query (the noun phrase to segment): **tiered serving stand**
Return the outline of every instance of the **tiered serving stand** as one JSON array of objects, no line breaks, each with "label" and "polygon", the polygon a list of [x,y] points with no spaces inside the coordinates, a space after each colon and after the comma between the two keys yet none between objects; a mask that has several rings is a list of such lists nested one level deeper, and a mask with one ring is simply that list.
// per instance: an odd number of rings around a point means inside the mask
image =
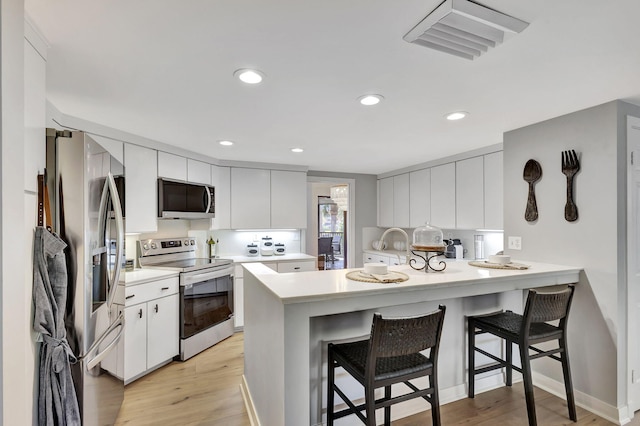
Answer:
[{"label": "tiered serving stand", "polygon": [[444,254],[445,249],[445,245],[431,246],[417,245],[413,244],[411,247],[411,253],[424,260],[425,264],[421,267],[413,266],[418,263],[415,259],[410,259],[409,264],[415,270],[424,270],[426,274],[430,270],[433,272],[443,272],[446,268],[446,262],[442,261],[438,262],[437,267],[431,266],[431,260],[440,255]]}]

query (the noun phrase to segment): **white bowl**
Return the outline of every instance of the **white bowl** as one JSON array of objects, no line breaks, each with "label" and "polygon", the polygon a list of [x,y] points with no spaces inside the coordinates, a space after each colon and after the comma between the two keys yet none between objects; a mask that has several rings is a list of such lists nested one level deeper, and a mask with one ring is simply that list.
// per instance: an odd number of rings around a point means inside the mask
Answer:
[{"label": "white bowl", "polygon": [[488,262],[496,264],[507,264],[511,262],[511,259],[509,255],[490,255],[488,258]]},{"label": "white bowl", "polygon": [[405,250],[405,242],[401,241],[395,241],[393,244],[394,249],[400,251]]},{"label": "white bowl", "polygon": [[386,242],[380,240],[376,240],[372,242],[372,246],[374,250],[384,250],[386,247]]},{"label": "white bowl", "polygon": [[382,275],[387,274],[387,265],[382,263],[365,263],[364,266],[364,272],[368,274],[378,274]]}]

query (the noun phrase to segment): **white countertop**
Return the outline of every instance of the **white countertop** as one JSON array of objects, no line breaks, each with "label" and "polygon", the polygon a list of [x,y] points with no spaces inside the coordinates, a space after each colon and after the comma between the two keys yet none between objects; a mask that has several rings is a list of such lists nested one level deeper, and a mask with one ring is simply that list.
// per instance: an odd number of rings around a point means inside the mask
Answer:
[{"label": "white countertop", "polygon": [[126,271],[121,273],[119,283],[126,286],[139,284],[150,281],[172,277],[176,277],[180,274],[176,271],[157,269],[135,269],[132,271]]},{"label": "white countertop", "polygon": [[288,253],[283,255],[261,256],[247,256],[243,255],[237,256],[229,256],[223,255],[219,257],[232,260],[236,263],[274,262],[296,261],[300,261],[317,260],[314,256],[302,253]]},{"label": "white countertop", "polygon": [[[409,280],[399,283],[386,284],[380,283],[369,283],[350,280],[345,277],[346,273],[355,269],[315,271],[279,274],[266,266],[258,264],[245,265],[245,269],[253,274],[275,295],[285,304],[344,298],[354,296],[393,293],[401,291],[423,290],[427,288],[436,290],[460,288],[468,289],[475,284],[489,284],[498,286],[503,282],[514,288],[518,288],[518,281],[523,281],[522,288],[528,288],[524,281],[544,277],[552,281],[561,276],[573,276],[570,280],[575,281],[582,268],[569,266],[514,260],[531,266],[528,270],[506,270],[490,269],[471,266],[464,260],[446,259],[447,267],[444,272],[432,272],[416,271],[407,265],[393,266],[388,270],[403,272],[409,276]],[[558,278],[558,283],[567,282]],[[299,284],[304,280],[304,285]]]}]

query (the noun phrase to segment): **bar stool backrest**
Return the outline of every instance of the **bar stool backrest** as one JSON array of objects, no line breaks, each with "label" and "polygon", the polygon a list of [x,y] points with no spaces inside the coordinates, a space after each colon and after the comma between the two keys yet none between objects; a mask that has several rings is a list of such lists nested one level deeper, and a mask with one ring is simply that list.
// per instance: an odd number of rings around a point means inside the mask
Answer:
[{"label": "bar stool backrest", "polygon": [[398,318],[384,318],[378,313],[374,314],[367,362],[368,366],[374,366],[377,358],[401,356],[420,352],[427,349],[431,349],[429,356],[434,365],[437,355],[446,307],[441,305],[437,311],[421,316]]},{"label": "bar stool backrest", "polygon": [[561,320],[560,328],[564,328],[569,313],[574,292],[575,286],[571,285],[562,291],[550,293],[539,293],[535,290],[529,290],[524,314],[523,329],[528,330],[530,324]]}]

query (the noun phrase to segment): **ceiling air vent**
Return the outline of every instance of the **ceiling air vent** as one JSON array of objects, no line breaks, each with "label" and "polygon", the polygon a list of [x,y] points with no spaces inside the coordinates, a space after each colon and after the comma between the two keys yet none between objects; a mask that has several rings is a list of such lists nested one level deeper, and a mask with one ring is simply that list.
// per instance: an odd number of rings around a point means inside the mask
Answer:
[{"label": "ceiling air vent", "polygon": [[405,41],[472,60],[503,42],[505,33],[519,33],[527,27],[528,23],[467,0],[446,0],[403,37]]}]

